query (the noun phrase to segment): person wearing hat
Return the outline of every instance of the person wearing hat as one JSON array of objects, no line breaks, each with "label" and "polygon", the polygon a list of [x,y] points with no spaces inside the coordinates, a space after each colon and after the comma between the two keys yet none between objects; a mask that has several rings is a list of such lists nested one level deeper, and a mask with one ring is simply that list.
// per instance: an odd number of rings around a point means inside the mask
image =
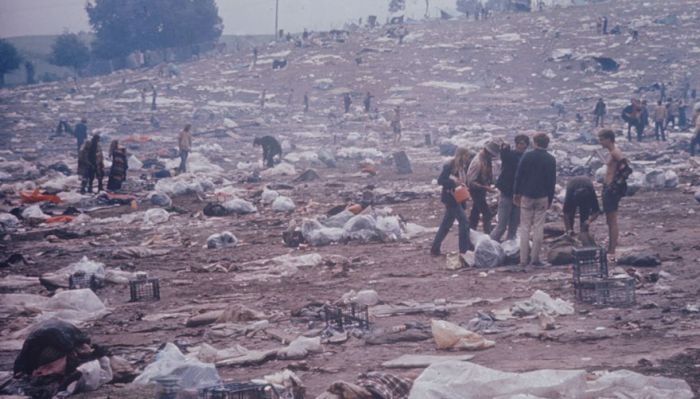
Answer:
[{"label": "person wearing hat", "polygon": [[500,149],[499,143],[490,140],[470,163],[467,173],[467,183],[473,203],[469,218],[470,222],[470,228],[476,230],[478,226],[480,214],[482,218],[484,232],[488,235],[491,231],[491,221],[492,215],[486,199],[486,194],[496,192],[496,189],[492,187],[493,181],[493,173],[492,160],[499,155]]}]

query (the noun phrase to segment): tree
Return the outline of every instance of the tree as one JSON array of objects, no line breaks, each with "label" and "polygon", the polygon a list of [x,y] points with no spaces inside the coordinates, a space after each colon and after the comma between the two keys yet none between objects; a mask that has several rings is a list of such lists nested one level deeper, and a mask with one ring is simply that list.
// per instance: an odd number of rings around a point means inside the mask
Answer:
[{"label": "tree", "polygon": [[389,4],[389,8],[388,9],[390,13],[394,13],[405,10],[405,0],[391,0]]},{"label": "tree", "polygon": [[102,58],[124,57],[136,50],[142,51],[172,47],[179,47],[217,40],[222,33],[223,25],[214,0],[94,0],[86,5],[86,9],[91,25],[96,33],[96,39],[93,44],[94,53]]},{"label": "tree", "polygon": [[0,87],[4,87],[5,82],[4,78],[5,74],[14,70],[18,68],[21,62],[21,58],[16,48],[10,43],[5,40],[0,39]]},{"label": "tree", "polygon": [[77,72],[88,64],[90,60],[90,51],[86,44],[81,41],[77,34],[71,33],[65,33],[57,37],[52,46],[52,52],[50,58],[51,63],[60,66],[72,67]]}]

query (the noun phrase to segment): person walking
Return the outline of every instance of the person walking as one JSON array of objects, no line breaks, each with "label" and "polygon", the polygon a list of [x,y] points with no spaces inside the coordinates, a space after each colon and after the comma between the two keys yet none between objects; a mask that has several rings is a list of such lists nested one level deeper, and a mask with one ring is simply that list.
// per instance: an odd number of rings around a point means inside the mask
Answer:
[{"label": "person walking", "polygon": [[494,157],[498,156],[500,148],[499,144],[493,141],[489,141],[484,147],[472,160],[469,166],[467,174],[467,185],[473,201],[472,207],[469,218],[470,222],[470,228],[476,230],[478,226],[480,215],[482,219],[483,229],[486,234],[490,234],[491,230],[491,221],[492,215],[486,199],[487,193],[492,193],[497,191],[492,187],[493,181],[493,169],[492,162]]},{"label": "person walking", "polygon": [[443,166],[442,171],[438,179],[438,184],[442,186],[441,201],[445,207],[445,212],[442,220],[432,244],[430,252],[432,256],[438,256],[441,254],[440,249],[443,241],[456,219],[458,222],[459,250],[462,255],[472,248],[469,236],[469,221],[464,211],[465,203],[458,203],[454,196],[455,189],[459,186],[466,184],[467,169],[473,156],[472,152],[466,148],[461,147],[456,150],[454,158]]},{"label": "person walking", "polygon": [[666,141],[665,132],[665,124],[667,117],[667,108],[663,105],[661,100],[658,100],[656,107],[654,111],[655,131],[655,137],[657,141],[661,140]]},{"label": "person walking", "polygon": [[[514,205],[521,207],[521,214],[519,234],[520,238],[520,267],[524,268],[528,263],[534,266],[541,266],[540,251],[542,245],[545,217],[546,211],[552,203],[556,181],[556,159],[546,151],[550,140],[546,133],[538,133],[533,138],[534,150],[524,154],[517,168],[514,187]],[[533,245],[531,257],[529,243],[532,234]]]},{"label": "person walking", "polygon": [[188,156],[191,150],[192,144],[191,125],[188,123],[180,133],[178,139],[179,153],[181,160],[178,170],[179,173],[185,173]]},{"label": "person walking", "polygon": [[107,190],[112,191],[117,191],[121,189],[123,183],[126,179],[126,175],[128,168],[128,161],[126,148],[119,146],[118,140],[113,140],[110,145],[109,153],[109,157],[112,161],[109,177],[107,185]]},{"label": "person walking", "polygon": [[496,185],[500,192],[497,215],[498,219],[497,225],[490,236],[493,240],[500,241],[507,229],[506,239],[509,240],[515,239],[520,220],[520,208],[513,205],[513,190],[516,171],[521,158],[528,146],[530,141],[529,136],[524,134],[520,134],[515,137],[515,148],[513,151],[507,144],[503,144],[500,151],[501,165],[501,172],[497,180]]},{"label": "person walking", "polygon": [[615,144],[615,132],[609,129],[603,129],[598,134],[599,143],[604,148],[608,150],[609,156],[606,165],[606,174],[604,180],[602,196],[603,211],[605,214],[609,232],[608,249],[608,258],[610,262],[615,263],[616,261],[615,254],[619,236],[619,231],[617,214],[621,198],[626,194],[627,186],[626,180],[632,172],[628,162],[621,151]]}]

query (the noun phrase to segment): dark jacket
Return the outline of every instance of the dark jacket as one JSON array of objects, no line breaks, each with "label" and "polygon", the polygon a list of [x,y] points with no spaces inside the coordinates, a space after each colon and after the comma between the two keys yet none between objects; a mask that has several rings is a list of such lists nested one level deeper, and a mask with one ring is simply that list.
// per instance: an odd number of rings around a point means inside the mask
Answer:
[{"label": "dark jacket", "polygon": [[512,198],[516,171],[523,154],[508,148],[503,148],[500,155],[502,163],[501,172],[496,182],[496,186],[504,196]]},{"label": "dark jacket", "polygon": [[602,116],[606,114],[606,105],[604,102],[600,101],[598,102],[597,102],[593,113],[598,116]]},{"label": "dark jacket", "polygon": [[79,123],[75,126],[74,134],[77,139],[78,142],[81,143],[85,141],[87,137],[87,127],[83,122]]},{"label": "dark jacket", "polygon": [[437,180],[438,184],[442,186],[441,198],[441,202],[447,205],[457,205],[457,204],[453,196],[452,191],[457,187],[457,183],[449,177],[453,175],[452,161],[450,161],[443,166],[442,171]]},{"label": "dark jacket", "polygon": [[534,199],[538,198],[547,197],[550,203],[552,202],[556,181],[556,159],[544,149],[535,148],[535,149],[524,154],[520,161],[516,172],[514,188],[514,194],[523,196]]}]

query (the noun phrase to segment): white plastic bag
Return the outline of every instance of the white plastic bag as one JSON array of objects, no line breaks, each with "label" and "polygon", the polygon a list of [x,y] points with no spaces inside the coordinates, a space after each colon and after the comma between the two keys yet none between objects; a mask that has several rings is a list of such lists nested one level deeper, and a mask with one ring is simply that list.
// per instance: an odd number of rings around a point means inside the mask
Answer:
[{"label": "white plastic bag", "polygon": [[225,231],[221,233],[217,233],[213,234],[207,238],[207,248],[211,249],[228,247],[237,245],[238,240],[230,231]]},{"label": "white plastic bag", "polygon": [[238,198],[236,198],[222,203],[222,206],[229,211],[239,214],[246,214],[253,213],[257,212],[257,208],[251,203],[245,200]]},{"label": "white plastic bag", "polygon": [[269,204],[273,203],[273,201],[279,197],[279,193],[277,191],[266,189],[264,189],[261,196],[261,203],[266,205]]},{"label": "white plastic bag", "polygon": [[279,196],[273,201],[272,206],[272,210],[279,212],[288,212],[293,211],[296,207],[292,199],[288,197],[283,196]]},{"label": "white plastic bag", "polygon": [[438,349],[478,350],[490,348],[494,346],[495,342],[484,338],[480,335],[465,329],[452,323],[442,320],[431,320],[431,330]]},{"label": "white plastic bag", "polygon": [[153,208],[146,211],[144,215],[144,223],[150,225],[165,223],[169,220],[169,213],[165,209],[159,208]]},{"label": "white plastic bag", "polygon": [[178,386],[183,389],[197,389],[216,385],[220,383],[220,378],[214,364],[201,362],[193,359],[187,359],[173,343],[167,343],[163,349],[156,356],[156,360],[145,368],[143,372],[133,382],[134,384],[145,385],[150,383],[154,383],[159,379],[166,377],[174,377],[179,378]]}]

